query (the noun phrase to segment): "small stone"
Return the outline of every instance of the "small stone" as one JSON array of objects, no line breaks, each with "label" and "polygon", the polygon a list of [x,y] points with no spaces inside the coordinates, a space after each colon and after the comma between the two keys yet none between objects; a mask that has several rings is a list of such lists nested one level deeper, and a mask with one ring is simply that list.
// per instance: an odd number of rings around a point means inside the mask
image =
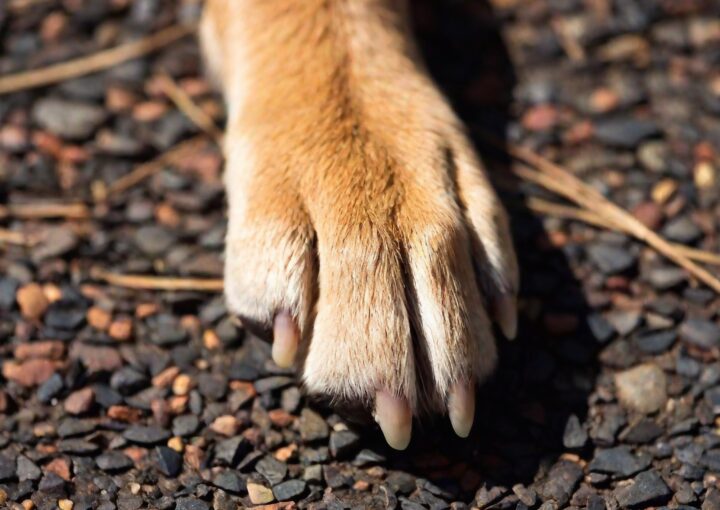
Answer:
[{"label": "small stone", "polygon": [[39,401],[43,403],[49,403],[54,398],[58,396],[64,387],[64,383],[62,378],[59,374],[55,373],[52,376],[39,386],[36,394]]},{"label": "small stone", "polygon": [[98,456],[95,460],[97,465],[101,470],[109,472],[123,471],[132,468],[134,464],[132,459],[123,453],[118,451],[109,451]]},{"label": "small stone", "polygon": [[720,506],[720,490],[711,486],[708,490],[701,508],[701,510],[717,510]]},{"label": "small stone", "polygon": [[139,390],[147,387],[150,381],[147,376],[130,366],[125,366],[114,372],[110,379],[110,386],[122,394],[127,395],[135,393]]},{"label": "small stone", "polygon": [[84,325],[86,312],[85,311],[84,305],[80,305],[74,300],[58,300],[52,302],[47,311],[44,318],[45,325],[50,328],[64,332],[73,332],[79,329]]},{"label": "small stone", "polygon": [[93,104],[77,101],[64,100],[48,97],[36,101],[32,111],[33,120],[40,126],[54,134],[66,139],[75,140],[81,140],[89,138],[105,120],[107,115],[104,109]]},{"label": "small stone", "polygon": [[606,244],[594,244],[587,248],[588,255],[592,261],[604,274],[611,275],[622,273],[634,267],[636,261],[636,257],[625,249],[617,246]]},{"label": "small stone", "polygon": [[164,227],[154,226],[145,226],[138,229],[135,235],[135,242],[139,249],[147,255],[155,257],[164,254],[176,241],[176,236]]},{"label": "small stone", "polygon": [[201,373],[198,377],[198,389],[201,395],[211,401],[217,401],[222,399],[226,395],[228,382],[227,377],[222,374],[216,373]]},{"label": "small stone", "polygon": [[226,491],[234,494],[238,494],[246,490],[246,485],[243,479],[233,470],[223,470],[215,475],[213,478],[213,484],[218,487]]},{"label": "small stone", "polygon": [[642,351],[649,354],[658,354],[666,351],[674,344],[677,339],[677,333],[673,330],[669,330],[665,331],[661,331],[653,332],[636,337],[634,340],[635,345]]},{"label": "small stone", "polygon": [[720,327],[716,324],[708,320],[691,318],[686,320],[680,325],[679,330],[680,335],[683,340],[692,344],[702,349],[711,349],[720,346]]},{"label": "small stone", "polygon": [[595,123],[594,133],[596,138],[601,142],[608,145],[620,148],[633,149],[642,141],[651,137],[656,136],[660,132],[658,127],[653,121],[624,116],[600,120]]},{"label": "small stone", "polygon": [[43,473],[37,465],[24,455],[19,455],[16,460],[17,468],[17,476],[20,481],[31,480],[39,480]]},{"label": "small stone", "polygon": [[52,472],[47,472],[41,479],[39,484],[38,489],[46,494],[56,496],[64,494],[65,482],[61,477],[56,474]]},{"label": "small stone", "polygon": [[642,317],[640,313],[630,310],[617,310],[607,314],[607,320],[612,324],[614,328],[620,335],[625,336],[634,331],[642,322]]},{"label": "small stone", "polygon": [[567,448],[576,449],[583,448],[587,442],[588,438],[588,434],[586,429],[580,422],[579,418],[575,415],[571,415],[566,423],[566,424],[563,436],[563,445]]},{"label": "small stone", "polygon": [[647,508],[665,503],[672,495],[672,493],[660,475],[656,471],[652,470],[638,474],[630,485],[618,488],[614,493],[615,498],[622,508],[634,508],[638,507]]},{"label": "small stone", "polygon": [[564,506],[569,500],[576,487],[583,475],[582,468],[577,464],[573,462],[565,460],[561,460],[553,466],[547,476],[547,480],[540,488],[538,492],[545,501],[550,499],[556,501],[560,506]]},{"label": "small stone", "polygon": [[318,482],[322,481],[323,476],[322,471],[322,466],[318,464],[314,464],[316,465],[311,465],[304,468],[303,472],[303,477],[302,475],[303,480],[310,482]]},{"label": "small stone", "polygon": [[663,173],[667,167],[667,163],[669,159],[669,153],[667,144],[661,141],[657,141],[653,140],[642,143],[638,149],[637,154],[638,160],[645,169],[657,174]]},{"label": "small stone", "polygon": [[416,489],[416,482],[415,477],[410,474],[400,471],[394,471],[389,473],[386,479],[386,482],[394,492],[405,495],[407,495]]},{"label": "small stone", "polygon": [[129,317],[118,317],[109,324],[108,331],[108,335],[115,340],[122,342],[127,341],[132,338],[133,332],[133,320]]},{"label": "small stone", "polygon": [[255,481],[251,481],[247,483],[247,489],[250,500],[253,504],[257,505],[270,503],[274,500],[274,496],[272,490],[264,485]]},{"label": "small stone", "polygon": [[352,484],[352,478],[337,465],[325,465],[323,468],[323,477],[327,485],[332,489],[338,489],[342,487],[351,486]]},{"label": "small stone", "polygon": [[629,426],[626,430],[621,433],[620,440],[627,443],[640,444],[648,443],[654,440],[662,434],[663,428],[653,420],[647,418],[643,418]]},{"label": "small stone", "polygon": [[611,323],[601,315],[594,312],[587,317],[587,324],[593,336],[597,342],[604,344],[611,340],[615,332],[615,330]]},{"label": "small stone", "polygon": [[237,418],[231,415],[223,415],[225,416],[220,416],[214,420],[210,426],[211,430],[217,433],[228,437],[233,436],[236,434],[239,428],[239,424]]},{"label": "small stone", "polygon": [[680,216],[668,222],[662,230],[662,235],[671,241],[683,244],[692,244],[702,237],[702,232],[698,226],[687,216]]},{"label": "small stone", "polygon": [[16,299],[22,315],[29,320],[37,320],[43,316],[49,305],[49,303],[41,286],[36,283],[30,283],[19,288],[16,293]]},{"label": "small stone", "polygon": [[179,374],[174,379],[172,385],[173,394],[181,396],[188,395],[194,387],[194,381],[189,375],[185,374]]},{"label": "small stone", "polygon": [[166,442],[171,436],[170,432],[161,428],[154,426],[148,426],[134,425],[124,431],[123,436],[126,439],[132,442],[142,445],[153,445]]},{"label": "small stone", "polygon": [[323,417],[308,408],[304,408],[301,413],[299,422],[301,438],[306,442],[312,442],[327,439],[329,434],[329,428]]},{"label": "small stone", "polygon": [[651,459],[647,459],[633,455],[628,447],[622,446],[618,447],[598,450],[588,467],[590,471],[609,474],[619,477],[624,478],[628,477],[646,468]]},{"label": "small stone", "polygon": [[268,412],[268,417],[274,426],[281,428],[284,428],[289,426],[295,421],[295,417],[287,412],[283,409],[274,409]]},{"label": "small stone", "polygon": [[66,412],[73,415],[79,415],[88,412],[94,404],[94,392],[91,386],[71,393],[66,399],[64,405]]},{"label": "small stone", "polygon": [[161,472],[167,476],[172,477],[176,477],[181,471],[183,462],[182,455],[176,451],[166,446],[157,446],[155,450],[158,461],[158,465]]},{"label": "small stone", "polygon": [[58,501],[58,506],[60,510],[73,510],[74,504],[72,500],[66,499],[62,499]]},{"label": "small stone", "polygon": [[69,357],[72,359],[79,359],[92,375],[103,372],[114,372],[122,367],[122,359],[119,353],[116,349],[109,347],[89,345],[83,342],[74,342],[70,349]]},{"label": "small stone", "polygon": [[218,442],[216,445],[214,451],[215,458],[230,466],[234,467],[252,448],[251,444],[241,435]]},{"label": "small stone", "polygon": [[8,457],[4,455],[0,454],[0,482],[11,480],[16,478],[16,466],[14,461]]},{"label": "small stone", "polygon": [[290,385],[294,382],[291,377],[283,376],[273,376],[256,380],[254,384],[255,390],[259,393],[264,393],[284,388]]},{"label": "small stone", "polygon": [[2,374],[6,379],[14,381],[20,385],[26,387],[36,386],[43,383],[54,375],[56,367],[55,362],[44,359],[30,359],[20,363],[9,361],[4,361],[2,369]]},{"label": "small stone", "polygon": [[63,343],[58,341],[37,341],[35,342],[21,343],[14,348],[14,356],[17,361],[21,361],[33,358],[44,358],[58,360],[62,358],[65,352],[65,347]]},{"label": "small stone", "polygon": [[50,462],[43,467],[46,472],[51,472],[55,474],[65,481],[70,481],[71,477],[71,468],[69,460],[63,457],[58,457]]},{"label": "small stone", "polygon": [[329,447],[331,455],[336,458],[345,458],[353,454],[358,449],[360,442],[360,438],[356,433],[349,430],[343,430],[341,431],[333,431],[330,435]]},{"label": "small stone", "polygon": [[616,374],[615,383],[619,400],[622,405],[628,409],[646,414],[653,413],[662,408],[667,400],[667,379],[664,372],[655,364],[647,363]]},{"label": "small stone", "polygon": [[272,455],[267,455],[257,462],[255,470],[265,478],[271,485],[275,485],[281,482],[286,477],[288,469],[286,464],[277,460]]},{"label": "small stone", "polygon": [[303,495],[306,489],[306,483],[301,480],[288,480],[273,487],[273,494],[278,501],[298,500]]},{"label": "small stone", "polygon": [[664,214],[662,208],[657,203],[650,201],[646,201],[636,206],[632,212],[633,216],[647,227],[655,231],[659,230],[664,218]]},{"label": "small stone", "polygon": [[710,189],[714,187],[716,183],[716,170],[712,163],[705,161],[701,161],[696,164],[694,168],[694,179],[696,187],[700,189]]},{"label": "small stone", "polygon": [[183,452],[185,448],[185,444],[182,439],[182,438],[175,436],[168,440],[168,441],[167,445],[172,449],[178,452],[178,453],[182,453]]},{"label": "small stone", "polygon": [[96,306],[92,306],[94,307],[89,308],[86,314],[86,319],[89,325],[94,328],[100,331],[106,331],[110,325],[112,319],[112,315],[107,311],[103,309]]},{"label": "small stone", "polygon": [[80,455],[89,455],[98,452],[100,449],[99,445],[93,442],[80,439],[66,439],[58,443],[58,450],[64,453]]},{"label": "small stone", "polygon": [[685,270],[681,268],[667,267],[659,267],[649,270],[645,275],[645,277],[650,284],[656,289],[662,291],[670,290],[677,287],[687,280],[687,274]]},{"label": "small stone", "polygon": [[182,497],[177,499],[175,510],[210,510],[208,504],[200,499],[192,497]]},{"label": "small stone", "polygon": [[197,416],[189,414],[178,416],[173,420],[172,429],[174,435],[182,437],[190,436],[196,432],[200,425],[200,421]]},{"label": "small stone", "polygon": [[536,503],[537,497],[536,492],[532,489],[525,487],[521,484],[517,484],[511,488],[514,493],[523,504],[530,508],[534,507]]}]

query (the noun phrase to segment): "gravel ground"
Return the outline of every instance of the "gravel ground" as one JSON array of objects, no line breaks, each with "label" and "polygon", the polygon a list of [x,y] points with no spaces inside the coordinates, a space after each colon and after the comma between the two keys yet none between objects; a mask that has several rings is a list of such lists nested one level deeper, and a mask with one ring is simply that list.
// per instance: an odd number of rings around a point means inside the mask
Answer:
[{"label": "gravel ground", "polygon": [[[513,509],[720,508],[720,381],[718,297],[649,249],[626,236],[567,220],[540,216],[523,207],[522,195],[554,199],[538,187],[506,180],[508,161],[483,149],[511,210],[523,277],[519,339],[501,346],[501,367],[479,394],[476,424],[469,440],[456,439],[444,419],[416,426],[409,451],[391,452],[375,428],[354,426],[321,404],[306,401],[292,375],[270,362],[268,345],[246,333],[228,315],[220,296],[206,293],[126,290],[93,280],[92,267],[154,275],[219,277],[225,226],[220,154],[211,142],[125,192],[108,192],[108,184],[198,131],[164,95],[160,72],[167,73],[210,114],[223,108],[202,77],[196,42],[187,38],[153,56],[49,87],[0,96],[0,203],[21,204],[59,198],[91,204],[89,214],[48,220],[0,216],[0,226],[41,240],[32,247],[0,243],[0,504],[10,508],[219,510],[261,505],[268,509],[292,508]],[[718,252],[718,147],[720,143],[720,6],[715,0],[494,0],[490,6],[478,1],[418,2],[415,16],[430,66],[468,124],[499,133],[560,163],[671,241]],[[0,75],[42,66],[116,45],[181,20],[195,20],[200,7],[192,0],[45,0],[30,6],[0,1]]]}]

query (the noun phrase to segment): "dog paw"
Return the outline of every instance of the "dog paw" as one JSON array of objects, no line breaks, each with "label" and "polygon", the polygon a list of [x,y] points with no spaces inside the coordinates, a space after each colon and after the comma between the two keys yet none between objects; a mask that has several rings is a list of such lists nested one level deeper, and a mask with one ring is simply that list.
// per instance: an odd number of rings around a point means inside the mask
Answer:
[{"label": "dog paw", "polygon": [[[475,385],[483,381],[495,366],[496,350],[490,318],[494,318],[506,337],[515,336],[517,269],[505,214],[462,132],[451,128],[444,137],[417,142],[417,150],[403,158],[401,149],[391,151],[368,134],[361,143],[352,138],[337,140],[320,154],[284,145],[280,163],[277,148],[264,146],[264,137],[228,134],[226,176],[230,210],[226,252],[225,288],[229,307],[244,319],[273,332],[273,358],[280,367],[297,364],[308,391],[342,402],[360,403],[372,410],[390,446],[401,449],[410,441],[412,417],[426,413],[447,413],[458,436],[467,437],[474,419]],[[290,172],[289,168],[304,168],[304,172]]]},{"label": "dog paw", "polygon": [[447,413],[458,436],[467,436],[474,420],[475,387],[490,375],[497,357],[491,319],[495,320],[506,337],[515,336],[517,268],[505,214],[456,116],[424,71],[405,27],[403,3],[354,3],[296,2],[279,9],[275,3],[253,3],[253,9],[243,9],[244,2],[209,1],[202,29],[204,45],[228,100],[229,109],[225,148],[229,218],[226,251],[225,288],[229,307],[247,322],[273,333],[273,357],[279,366],[297,365],[308,392],[324,395],[338,403],[359,404],[371,410],[391,447],[403,449],[410,440],[413,417],[431,413]]}]

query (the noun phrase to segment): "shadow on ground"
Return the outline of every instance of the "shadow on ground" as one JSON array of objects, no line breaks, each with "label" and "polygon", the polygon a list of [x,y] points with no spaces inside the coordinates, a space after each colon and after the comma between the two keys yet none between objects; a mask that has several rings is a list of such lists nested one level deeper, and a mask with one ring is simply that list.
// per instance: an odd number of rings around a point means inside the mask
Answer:
[{"label": "shadow on ground", "polygon": [[[510,212],[514,238],[519,257],[522,277],[521,302],[521,321],[518,339],[514,342],[500,341],[500,365],[494,377],[478,394],[476,421],[470,439],[462,440],[455,437],[446,420],[417,427],[409,452],[395,455],[390,460],[392,466],[429,479],[444,489],[467,502],[482,484],[500,483],[508,486],[540,479],[567,449],[563,445],[563,434],[569,418],[576,414],[582,423],[587,411],[587,401],[595,382],[597,345],[586,325],[588,307],[565,253],[553,247],[543,227],[542,219],[521,205],[522,186],[509,178],[509,162],[499,151],[491,149],[476,139],[476,144],[483,160],[491,170],[493,179],[503,183],[501,195]],[[512,117],[512,96],[515,85],[514,69],[501,35],[501,22],[486,2],[444,2],[422,1],[414,3],[414,15],[422,49],[432,74],[450,98],[456,110],[467,124],[488,131],[505,140]]]}]

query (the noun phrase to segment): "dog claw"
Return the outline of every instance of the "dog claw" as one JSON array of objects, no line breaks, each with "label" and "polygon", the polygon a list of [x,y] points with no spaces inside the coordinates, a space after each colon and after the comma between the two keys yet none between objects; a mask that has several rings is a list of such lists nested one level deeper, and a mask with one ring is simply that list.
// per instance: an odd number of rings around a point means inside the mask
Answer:
[{"label": "dog claw", "polygon": [[475,385],[471,382],[457,383],[451,389],[448,400],[448,411],[450,421],[455,432],[459,437],[464,438],[468,436],[471,430],[474,421],[475,407]]},{"label": "dog claw", "polygon": [[507,294],[503,294],[495,299],[493,304],[495,318],[503,334],[507,339],[511,340],[515,338],[517,333],[517,301],[515,296]]},{"label": "dog claw", "polygon": [[386,391],[380,391],[376,393],[375,410],[375,419],[379,425],[389,446],[397,450],[404,450],[408,445],[411,439],[412,423],[412,413],[409,405],[406,399],[395,396]]},{"label": "dog claw", "polygon": [[286,368],[291,366],[294,362],[298,347],[300,334],[298,328],[288,311],[284,311],[277,314],[274,320],[273,329],[272,358],[279,367]]}]

